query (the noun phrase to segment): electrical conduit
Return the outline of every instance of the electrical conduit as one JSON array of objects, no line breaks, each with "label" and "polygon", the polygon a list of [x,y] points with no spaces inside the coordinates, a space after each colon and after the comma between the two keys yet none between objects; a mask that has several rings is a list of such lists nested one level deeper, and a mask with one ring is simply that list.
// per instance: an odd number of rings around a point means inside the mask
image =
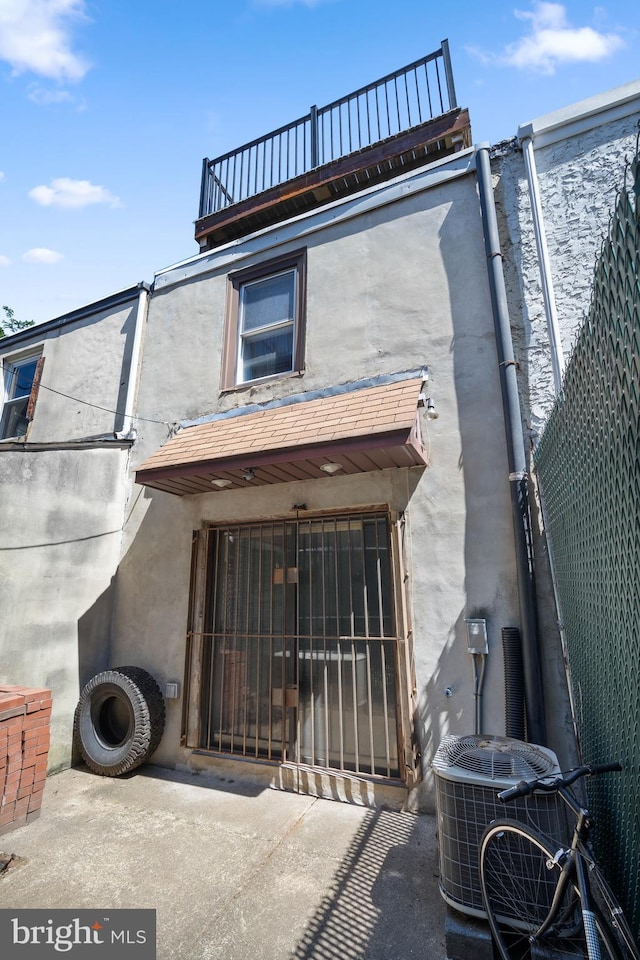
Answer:
[{"label": "electrical conduit", "polygon": [[523,152],[532,213],[534,232],[538,256],[550,347],[555,395],[557,396],[561,389],[564,370],[564,357],[558,319],[549,257],[539,190],[533,143],[533,134],[530,128],[525,128],[526,132],[520,139]]},{"label": "electrical conduit", "polygon": [[147,315],[149,288],[143,281],[139,286],[139,292],[130,362],[122,430],[116,434],[116,439],[135,439],[136,434],[133,426],[137,384],[139,372],[139,367],[143,333]]},{"label": "electrical conduit", "polygon": [[516,366],[513,350],[490,166],[489,144],[476,145],[476,165],[485,245],[499,365],[505,427],[513,526],[516,550],[516,560],[523,654],[527,731],[528,741],[546,745],[546,730],[540,652],[538,643],[532,533],[529,504],[527,465],[518,393]]}]

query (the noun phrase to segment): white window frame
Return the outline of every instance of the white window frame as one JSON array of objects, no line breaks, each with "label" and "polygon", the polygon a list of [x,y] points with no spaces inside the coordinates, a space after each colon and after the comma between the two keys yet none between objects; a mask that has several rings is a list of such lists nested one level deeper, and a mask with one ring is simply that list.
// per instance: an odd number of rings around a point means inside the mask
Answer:
[{"label": "white window frame", "polygon": [[[298,280],[296,267],[272,273],[241,284],[239,290],[239,304],[236,383],[241,384],[293,372],[295,364],[295,350],[297,319],[296,317],[297,289]],[[292,316],[283,319],[272,323],[245,330],[244,323],[246,312],[246,291],[251,287],[269,280],[290,275],[293,279],[292,300],[293,305]],[[245,346],[266,335],[279,333],[291,329],[292,333],[292,342],[289,366],[286,370],[281,370],[276,373],[266,374],[265,377],[248,378],[244,376],[245,356]]]},{"label": "white window frame", "polygon": [[[222,390],[230,390],[277,378],[302,374],[304,367],[304,349],[306,314],[305,306],[306,294],[306,250],[299,250],[291,254],[264,262],[229,275],[229,291],[222,365]],[[287,274],[293,274],[293,316],[249,331],[244,331],[244,302],[245,292],[251,285]],[[292,328],[291,362],[288,369],[259,377],[244,379],[244,346],[257,337],[287,329]]]},{"label": "white window frame", "polygon": [[[19,403],[26,403],[25,412],[25,418],[30,405],[33,406],[34,400],[34,385],[37,390],[38,382],[38,361],[42,358],[41,350],[18,356],[2,358],[2,364],[4,369],[2,407],[0,419],[0,441],[23,438],[27,433],[29,421],[23,433],[8,433],[8,424],[10,413]],[[19,369],[35,361],[36,365],[28,396],[15,397]]]}]

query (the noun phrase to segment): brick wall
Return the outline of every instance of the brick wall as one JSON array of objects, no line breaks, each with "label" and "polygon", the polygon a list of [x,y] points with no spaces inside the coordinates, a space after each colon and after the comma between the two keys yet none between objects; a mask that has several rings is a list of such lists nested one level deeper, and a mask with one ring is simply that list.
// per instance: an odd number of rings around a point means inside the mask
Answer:
[{"label": "brick wall", "polygon": [[48,754],[50,742],[51,691],[46,689],[35,689],[9,685],[0,685],[0,835],[25,824],[39,816],[46,778]]}]

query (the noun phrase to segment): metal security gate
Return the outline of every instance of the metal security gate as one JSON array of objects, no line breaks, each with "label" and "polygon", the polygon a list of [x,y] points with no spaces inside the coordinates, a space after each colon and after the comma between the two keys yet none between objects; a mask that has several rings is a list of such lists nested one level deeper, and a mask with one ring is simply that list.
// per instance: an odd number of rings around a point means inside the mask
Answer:
[{"label": "metal security gate", "polygon": [[223,526],[208,531],[203,633],[190,641],[198,647],[200,660],[198,746],[209,751],[389,777],[399,777],[396,683],[397,647],[392,582],[392,564],[388,516],[375,513],[337,517]]}]

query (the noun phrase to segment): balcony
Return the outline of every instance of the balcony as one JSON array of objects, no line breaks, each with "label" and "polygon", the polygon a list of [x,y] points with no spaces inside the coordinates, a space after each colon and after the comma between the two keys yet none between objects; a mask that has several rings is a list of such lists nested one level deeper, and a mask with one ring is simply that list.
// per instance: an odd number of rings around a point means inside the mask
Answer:
[{"label": "balcony", "polygon": [[248,234],[456,152],[472,144],[468,111],[457,106],[448,42],[443,39],[440,49],[324,107],[313,106],[307,115],[215,159],[203,159],[199,215],[196,224],[195,237],[203,251]]}]

